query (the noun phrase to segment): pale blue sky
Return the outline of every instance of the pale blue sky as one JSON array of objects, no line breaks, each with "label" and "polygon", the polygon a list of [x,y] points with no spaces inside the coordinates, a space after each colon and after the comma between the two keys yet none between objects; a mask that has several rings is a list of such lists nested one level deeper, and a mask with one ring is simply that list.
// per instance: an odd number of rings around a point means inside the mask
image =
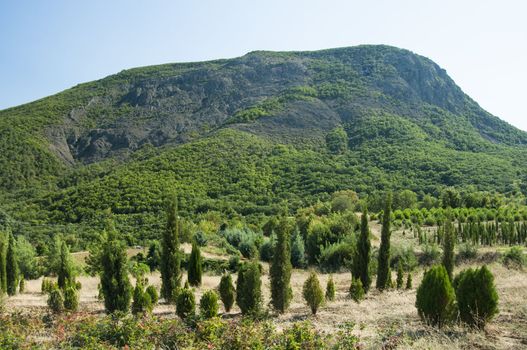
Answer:
[{"label": "pale blue sky", "polygon": [[524,108],[527,77],[527,1],[498,0],[429,1],[425,0],[377,1],[298,0],[234,1],[226,0],[150,1],[118,0],[62,1],[46,0],[0,0],[0,109],[20,104],[55,93],[82,82],[98,79],[126,68],[171,62],[204,60],[239,56],[253,50],[311,50],[365,44],[387,44],[405,48],[431,58],[447,70],[454,80],[485,109],[518,127],[527,130],[527,114]]}]

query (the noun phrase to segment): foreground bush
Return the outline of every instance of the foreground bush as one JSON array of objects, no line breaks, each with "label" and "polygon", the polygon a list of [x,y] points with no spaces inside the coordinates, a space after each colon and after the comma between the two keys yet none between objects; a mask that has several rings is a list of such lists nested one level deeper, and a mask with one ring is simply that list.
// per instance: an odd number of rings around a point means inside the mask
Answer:
[{"label": "foreground bush", "polygon": [[207,290],[202,296],[200,300],[200,315],[205,319],[215,318],[218,314],[218,296],[216,292],[212,290]]},{"label": "foreground bush", "polygon": [[455,294],[446,270],[443,265],[436,265],[426,272],[420,285],[417,290],[416,302],[416,306],[419,315],[423,321],[430,325],[441,327],[453,319],[454,313]]},{"label": "foreground bush", "polygon": [[74,312],[77,311],[79,303],[79,295],[77,289],[73,286],[69,286],[64,289],[64,309]]},{"label": "foreground bush", "polygon": [[303,285],[303,296],[306,302],[310,308],[313,315],[316,314],[318,309],[324,300],[324,293],[320,285],[320,283],[316,274],[313,270],[310,275]]},{"label": "foreground bush", "polygon": [[220,282],[219,289],[220,296],[226,312],[229,313],[234,303],[235,295],[235,289],[233,284],[231,274],[224,274],[221,278]]},{"label": "foreground bush", "polygon": [[64,298],[62,292],[59,288],[55,288],[50,292],[47,303],[51,310],[55,313],[61,313],[64,309]]},{"label": "foreground bush", "polygon": [[357,278],[353,278],[350,287],[350,296],[354,301],[358,303],[364,299],[365,293],[361,280]]},{"label": "foreground bush", "polygon": [[485,265],[480,268],[475,270],[469,269],[462,271],[455,279],[454,283],[456,290],[456,296],[460,319],[464,322],[472,326],[480,328],[484,328],[485,324],[491,320],[498,312],[498,296],[494,282],[494,278],[492,274]]},{"label": "foreground bush", "polygon": [[195,297],[193,291],[186,284],[185,288],[181,289],[177,295],[176,300],[176,313],[180,318],[184,320],[191,316],[194,316],[195,312]]},{"label": "foreground bush", "polygon": [[236,293],[236,301],[241,310],[243,315],[254,315],[260,312],[262,300],[260,267],[257,262],[252,262],[250,263],[244,263],[240,268],[238,274]]}]

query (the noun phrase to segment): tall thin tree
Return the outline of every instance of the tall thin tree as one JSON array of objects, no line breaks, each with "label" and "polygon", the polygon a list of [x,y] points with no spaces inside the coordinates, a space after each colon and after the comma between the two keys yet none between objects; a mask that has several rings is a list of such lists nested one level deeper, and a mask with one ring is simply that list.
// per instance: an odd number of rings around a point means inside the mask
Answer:
[{"label": "tall thin tree", "polygon": [[201,285],[202,279],[202,261],[200,248],[196,242],[193,242],[192,246],[192,250],[189,258],[188,269],[188,281],[191,286],[197,286]]},{"label": "tall thin tree", "polygon": [[0,294],[8,292],[7,291],[7,282],[6,261],[6,247],[4,234],[0,233]]},{"label": "tall thin tree", "polygon": [[446,221],[444,226],[443,247],[443,251],[442,264],[445,268],[449,277],[450,281],[453,281],[453,273],[455,262],[455,256],[454,252],[456,236],[455,238],[455,232],[453,224],[451,220],[450,214],[449,213]]},{"label": "tall thin tree", "polygon": [[7,290],[7,294],[11,296],[16,294],[18,285],[18,267],[15,249],[15,242],[14,237],[12,233],[10,233],[9,236],[7,249],[6,256],[6,276]]},{"label": "tall thin tree", "polygon": [[273,259],[270,269],[271,295],[271,302],[273,306],[278,312],[283,313],[289,306],[292,295],[292,290],[290,284],[292,266],[291,261],[291,256],[290,235],[293,228],[290,224],[285,216],[280,219],[280,220],[275,230],[277,239],[274,249]]},{"label": "tall thin tree", "polygon": [[376,288],[382,291],[390,286],[387,285],[391,282],[390,273],[390,269],[389,264],[390,258],[391,214],[392,198],[392,194],[388,192],[386,199],[384,211],[383,216],[382,228],[381,233],[381,242],[379,250],[378,263],[377,273]]},{"label": "tall thin tree", "polygon": [[160,269],[162,282],[161,294],[165,299],[166,301],[171,303],[175,302],[177,292],[181,285],[180,256],[180,241],[179,243],[180,226],[178,218],[178,205],[176,197],[171,197],[167,204],[167,221],[166,228],[162,235],[161,242],[162,249]]},{"label": "tall thin tree", "polygon": [[59,287],[63,290],[67,287],[73,285],[75,282],[74,271],[68,247],[65,241],[62,241],[60,248],[60,255],[58,267],[58,271],[56,271],[57,277],[57,282]]},{"label": "tall thin tree", "polygon": [[369,223],[368,211],[366,207],[364,207],[361,219],[361,224],[360,235],[357,243],[357,247],[353,261],[353,278],[359,278],[362,283],[364,291],[367,293],[371,285],[371,279],[369,267],[371,256],[371,247]]}]

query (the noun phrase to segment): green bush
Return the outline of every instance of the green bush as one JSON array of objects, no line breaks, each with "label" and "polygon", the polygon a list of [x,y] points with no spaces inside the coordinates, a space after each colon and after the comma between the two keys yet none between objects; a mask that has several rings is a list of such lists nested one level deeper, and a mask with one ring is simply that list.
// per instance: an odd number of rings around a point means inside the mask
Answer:
[{"label": "green bush", "polygon": [[453,319],[455,311],[455,294],[446,270],[443,265],[436,265],[426,272],[420,285],[417,290],[416,301],[416,306],[419,315],[423,321],[430,325],[441,327]]},{"label": "green bush", "polygon": [[219,290],[220,296],[226,312],[229,313],[234,303],[235,297],[235,289],[233,284],[231,274],[223,274],[220,281]]},{"label": "green bush", "polygon": [[65,288],[64,293],[64,309],[70,311],[74,312],[77,311],[79,303],[79,295],[77,289],[73,286],[69,286]]},{"label": "green bush", "polygon": [[358,303],[364,299],[365,293],[365,292],[363,288],[362,281],[358,278],[353,278],[351,283],[349,293],[350,291],[350,296],[354,301]]},{"label": "green bush", "polygon": [[257,262],[251,262],[249,263],[245,263],[239,268],[238,275],[236,293],[236,301],[241,310],[242,314],[247,315],[254,315],[258,314],[261,308],[262,299],[261,284],[261,276],[260,267]]},{"label": "green bush", "polygon": [[303,286],[303,295],[304,299],[310,308],[312,313],[312,314],[316,314],[318,309],[324,300],[324,294],[317,276],[315,272],[311,270],[309,277],[305,282]]},{"label": "green bush", "polygon": [[468,243],[464,243],[464,244],[459,245],[458,253],[456,257],[457,262],[459,263],[473,260],[477,258],[478,250],[477,246],[473,244]]},{"label": "green bush", "polygon": [[408,290],[412,289],[413,285],[412,287],[412,276],[411,272],[409,272],[407,278],[405,289]]},{"label": "green bush", "polygon": [[397,289],[401,289],[403,286],[403,282],[404,274],[402,262],[399,260],[397,271],[396,286]]},{"label": "green bush", "polygon": [[55,313],[61,313],[64,309],[64,298],[62,292],[59,288],[55,288],[50,292],[47,303],[51,310]]},{"label": "green bush", "polygon": [[325,297],[327,301],[334,301],[335,297],[335,286],[332,275],[328,280],[326,288],[326,292]]},{"label": "green bush", "polygon": [[498,312],[498,296],[494,282],[494,278],[492,274],[485,265],[480,268],[475,270],[471,269],[464,270],[457,276],[454,283],[456,291],[457,304],[459,311],[460,319],[464,322],[474,327],[483,328]]},{"label": "green bush", "polygon": [[218,304],[218,296],[216,292],[212,290],[207,290],[202,296],[200,300],[200,314],[204,319],[208,319],[213,318],[217,316],[219,307]]},{"label": "green bush", "polygon": [[180,318],[184,320],[195,315],[195,297],[193,292],[190,288],[186,286],[185,288],[181,289],[177,295],[176,300],[176,313]]},{"label": "green bush", "polygon": [[152,285],[150,285],[146,288],[145,292],[150,296],[150,301],[151,299],[152,306],[154,306],[158,303],[159,299],[159,295],[156,288]]},{"label": "green bush", "polygon": [[413,247],[409,246],[404,247],[402,246],[396,245],[391,247],[390,256],[390,265],[392,269],[397,269],[400,261],[404,271],[412,271],[418,264],[417,258],[415,253]]},{"label": "green bush", "polygon": [[243,257],[247,259],[256,259],[258,256],[258,249],[254,243],[254,242],[248,240],[242,241],[239,246],[239,250]]},{"label": "green bush", "polygon": [[427,266],[431,266],[439,262],[441,256],[441,252],[436,244],[425,244],[423,247],[423,251],[419,258],[419,264]]},{"label": "green bush", "polygon": [[294,268],[303,268],[306,266],[305,247],[304,242],[300,233],[296,231],[292,238],[291,251],[291,263]]},{"label": "green bush", "polygon": [[523,252],[523,247],[516,246],[509,249],[503,254],[502,259],[504,265],[509,268],[518,269],[522,269],[527,263],[527,258]]},{"label": "green bush", "polygon": [[137,283],[134,289],[133,296],[132,306],[131,308],[134,315],[146,313],[151,311],[153,306],[151,299],[150,294],[145,291],[141,283]]},{"label": "green bush", "polygon": [[260,248],[260,258],[262,261],[269,262],[272,260],[273,256],[273,247],[274,239],[271,235],[270,239],[266,240],[262,245]]},{"label": "green bush", "polygon": [[189,258],[188,267],[188,281],[191,286],[197,286],[201,285],[202,279],[203,265],[200,248],[198,244],[194,242],[192,245],[192,250]]},{"label": "green bush", "polygon": [[354,246],[350,243],[346,242],[342,242],[329,245],[321,251],[319,259],[319,266],[323,271],[330,272],[337,272],[348,265],[349,261],[351,261],[353,257],[354,253]]}]

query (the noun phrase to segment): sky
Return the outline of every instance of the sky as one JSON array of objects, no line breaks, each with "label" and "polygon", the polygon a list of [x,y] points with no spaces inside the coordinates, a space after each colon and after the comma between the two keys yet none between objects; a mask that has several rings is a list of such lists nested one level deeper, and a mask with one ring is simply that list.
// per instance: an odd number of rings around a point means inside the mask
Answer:
[{"label": "sky", "polygon": [[53,0],[0,0],[0,110],[56,93],[80,83],[102,78],[128,68],[173,62],[183,62],[236,57],[255,50],[314,50],[363,44],[387,44],[407,49],[430,58],[443,67],[462,89],[488,111],[527,132],[527,114],[524,109],[527,77],[527,1],[447,0],[375,0],[369,1],[339,0],[230,0],[146,1],[124,0],[57,1]]}]

